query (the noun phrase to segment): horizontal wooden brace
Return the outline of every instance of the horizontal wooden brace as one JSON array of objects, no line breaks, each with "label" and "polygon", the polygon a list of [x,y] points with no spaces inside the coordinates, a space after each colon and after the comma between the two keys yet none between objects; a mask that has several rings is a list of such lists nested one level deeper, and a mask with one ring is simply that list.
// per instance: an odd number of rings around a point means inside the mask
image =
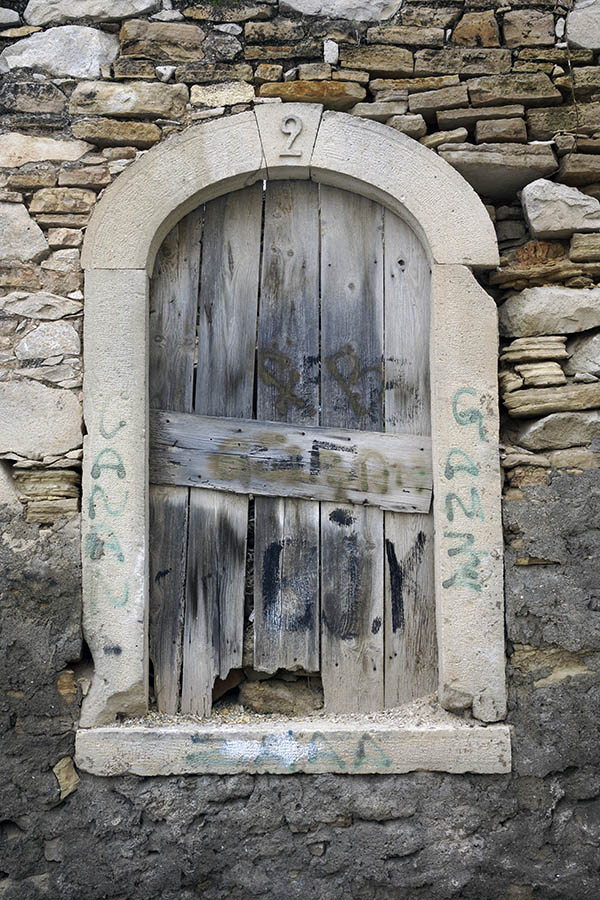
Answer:
[{"label": "horizontal wooden brace", "polygon": [[320,501],[368,505],[399,512],[429,512],[432,488],[431,437],[330,428],[299,426],[283,423],[203,416],[152,409],[150,417],[150,482],[158,484],[185,485],[244,494],[299,498]]}]

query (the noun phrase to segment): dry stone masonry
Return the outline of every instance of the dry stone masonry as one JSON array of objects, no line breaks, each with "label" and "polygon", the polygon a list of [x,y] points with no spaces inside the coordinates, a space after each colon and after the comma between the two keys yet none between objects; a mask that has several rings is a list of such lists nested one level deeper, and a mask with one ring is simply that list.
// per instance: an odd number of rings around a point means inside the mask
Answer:
[{"label": "dry stone masonry", "polygon": [[[0,790],[0,897],[4,900],[101,900],[237,900],[311,897],[330,900],[569,900],[600,895],[597,859],[600,809],[600,574],[600,0],[126,0],[4,0],[0,13],[0,615],[3,627],[0,692],[3,774]],[[82,333],[86,302],[80,255],[86,227],[103,192],[149,149],[202,122],[287,103],[313,103],[398,130],[455,168],[484,201],[499,242],[500,265],[478,277],[498,306],[508,694],[507,722],[513,727],[513,771],[509,776],[415,772],[404,775],[237,775],[100,778],[76,771],[72,758],[80,705],[90,688],[92,664],[81,630],[80,520],[81,468],[85,427],[82,416]],[[253,674],[241,683],[217,685],[219,693],[238,689],[245,711],[309,715],[322,706],[321,688],[302,674],[263,679]],[[103,654],[119,653],[108,641]]]}]

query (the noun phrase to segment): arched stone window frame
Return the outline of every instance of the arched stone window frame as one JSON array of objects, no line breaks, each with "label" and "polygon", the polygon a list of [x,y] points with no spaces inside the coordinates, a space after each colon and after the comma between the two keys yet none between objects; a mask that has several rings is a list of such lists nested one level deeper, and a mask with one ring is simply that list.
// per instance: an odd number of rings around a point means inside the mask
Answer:
[{"label": "arched stone window frame", "polygon": [[[87,230],[82,260],[85,271],[84,376],[83,593],[85,634],[95,662],[92,687],[83,704],[78,741],[79,765],[102,775],[125,770],[144,774],[195,771],[408,771],[416,768],[448,771],[501,772],[510,770],[510,728],[498,723],[506,713],[502,559],[501,488],[498,445],[497,306],[472,273],[498,266],[498,249],[492,222],[479,197],[459,174],[431,150],[387,126],[313,105],[268,103],[247,112],[194,126],[154,147],[117,178],[98,203]],[[148,703],[148,289],[156,252],[173,225],[198,205],[260,179],[310,179],[357,193],[381,203],[409,223],[428,252],[432,268],[430,364],[434,494],[436,615],[439,658],[439,703],[444,710],[472,713],[469,724],[456,715],[456,723],[391,729],[391,762],[344,768],[333,753],[285,749],[253,757],[231,751],[228,765],[206,762],[209,757],[186,752],[193,727],[137,731],[113,725],[117,717],[143,715]],[[358,727],[347,731],[349,744],[361,740]]]}]

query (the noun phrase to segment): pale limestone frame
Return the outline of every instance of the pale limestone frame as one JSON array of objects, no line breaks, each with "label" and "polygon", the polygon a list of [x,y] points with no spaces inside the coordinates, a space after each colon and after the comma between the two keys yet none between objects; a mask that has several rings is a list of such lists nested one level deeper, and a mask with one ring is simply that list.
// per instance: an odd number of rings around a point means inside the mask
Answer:
[{"label": "pale limestone frame", "polygon": [[[87,431],[84,448],[83,543],[84,629],[96,665],[93,685],[83,704],[81,725],[77,743],[93,770],[93,747],[114,739],[115,728],[98,728],[115,721],[117,713],[140,714],[147,709],[148,488],[147,465],[147,304],[149,280],[158,246],[175,223],[199,204],[262,179],[309,178],[373,198],[409,222],[424,243],[433,266],[431,347],[434,510],[436,521],[436,596],[441,706],[453,711],[468,709],[482,722],[498,722],[506,710],[503,614],[502,544],[498,441],[497,328],[495,303],[474,279],[471,268],[487,269],[499,264],[494,228],[481,201],[465,180],[436,154],[392,128],[313,105],[271,103],[241,114],[192,127],[153,148],[120,176],[99,201],[87,231],[82,259],[86,272],[84,414]],[[507,726],[480,728],[478,750],[460,771],[506,771],[510,766],[510,741]],[[289,139],[281,130],[283,117],[297,116],[304,126],[292,148],[298,156],[281,156]],[[408,767],[455,770],[426,753]],[[486,733],[494,761],[480,759]],[[406,759],[393,770],[406,771]]]}]

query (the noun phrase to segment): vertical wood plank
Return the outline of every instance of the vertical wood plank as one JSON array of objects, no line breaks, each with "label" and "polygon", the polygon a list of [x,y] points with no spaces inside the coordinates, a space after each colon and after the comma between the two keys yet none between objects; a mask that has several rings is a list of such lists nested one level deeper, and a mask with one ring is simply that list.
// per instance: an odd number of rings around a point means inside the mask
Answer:
[{"label": "vertical wood plank", "polygon": [[[325,186],[321,186],[321,351],[322,355],[321,424],[383,431],[383,212],[380,206],[362,197]],[[383,708],[383,513],[377,509],[331,504],[321,504],[321,604],[322,608],[321,665],[326,710],[334,713],[367,712]]]},{"label": "vertical wood plank", "polygon": [[[319,228],[318,185],[307,181],[280,181],[267,184],[257,352],[257,419],[312,425],[318,424],[319,386]],[[318,671],[319,665],[319,504],[314,502],[285,498],[256,497],[255,506],[254,660],[256,669],[269,672],[282,668]]]},{"label": "vertical wood plank", "polygon": [[[157,255],[150,293],[150,363],[149,390],[151,407],[190,413],[193,399],[193,376],[202,220],[203,209],[191,213],[178,223],[166,237]],[[154,673],[154,687],[159,711],[173,715],[178,710],[182,655],[182,632],[185,589],[185,569],[189,492],[188,488],[150,485],[150,652]]]},{"label": "vertical wood plank", "polygon": [[[385,706],[393,707],[434,691],[437,683],[437,653],[435,627],[435,603],[433,569],[433,514],[404,514],[385,512]],[[426,435],[431,434],[429,361],[430,267],[423,247],[410,227],[387,209],[384,214],[385,240],[385,430],[390,432]]]},{"label": "vertical wood plank", "polygon": [[[262,221],[262,184],[258,184],[224,196],[206,204],[199,303],[198,342],[198,363],[194,407],[196,414],[252,418],[254,364]],[[248,498],[200,489],[191,489],[186,603],[183,650],[182,711],[207,716],[211,711],[213,683],[216,677],[225,678],[231,668],[241,665],[243,638],[245,564],[248,510]]]}]

